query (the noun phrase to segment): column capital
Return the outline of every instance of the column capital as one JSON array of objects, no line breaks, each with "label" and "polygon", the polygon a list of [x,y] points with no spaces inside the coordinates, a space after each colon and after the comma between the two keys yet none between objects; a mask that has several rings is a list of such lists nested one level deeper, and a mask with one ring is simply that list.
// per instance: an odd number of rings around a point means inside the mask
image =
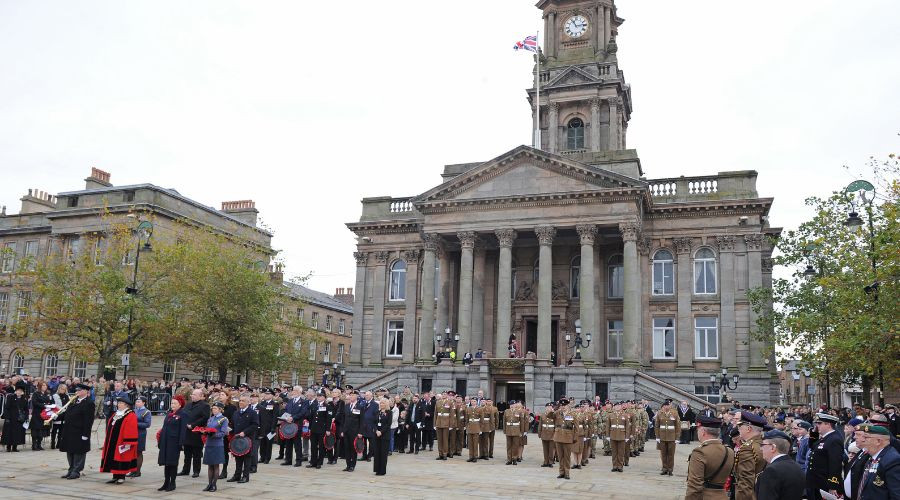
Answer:
[{"label": "column capital", "polygon": [[640,237],[637,241],[637,247],[640,254],[644,255],[648,255],[652,247],[652,242],[651,238],[647,237]]},{"label": "column capital", "polygon": [[676,252],[679,254],[690,253],[691,249],[693,245],[693,238],[689,237],[677,237],[672,239],[673,242],[676,248]]},{"label": "column capital", "polygon": [[596,236],[598,232],[598,228],[596,224],[576,224],[576,230],[580,238],[580,243],[583,245],[593,245],[595,242]]},{"label": "column capital", "polygon": [[715,235],[715,242],[720,252],[729,251],[733,251],[735,239],[733,235]]},{"label": "column capital", "polygon": [[598,97],[594,97],[589,99],[589,103],[592,110],[593,111],[599,111],[601,105],[603,100]]},{"label": "column capital", "polygon": [[459,238],[462,248],[473,249],[477,240],[477,236],[475,232],[471,231],[462,231],[457,233],[457,237]]},{"label": "column capital", "polygon": [[552,245],[554,239],[556,234],[556,228],[552,226],[538,226],[534,230],[538,238],[540,245]]},{"label": "column capital", "polygon": [[622,235],[624,241],[628,241],[635,242],[638,238],[642,226],[638,223],[632,222],[624,222],[619,224],[619,229]]},{"label": "column capital", "polygon": [[620,100],[617,96],[615,97],[608,97],[605,99],[610,107],[615,107],[621,105],[621,98]]},{"label": "column capital", "polygon": [[390,256],[390,252],[384,251],[379,251],[381,252],[376,252],[375,255],[377,263],[382,265],[386,263],[386,262]]},{"label": "column capital", "polygon": [[404,259],[408,264],[412,263],[413,264],[417,264],[421,251],[420,249],[408,249],[403,251],[403,255]]},{"label": "column capital", "polygon": [[357,266],[364,266],[367,262],[369,253],[365,252],[354,252],[353,254],[356,261]]},{"label": "column capital", "polygon": [[442,244],[442,238],[437,234],[430,233],[426,233],[421,235],[424,242],[424,249],[427,251],[431,251],[436,252],[440,251]]},{"label": "column capital", "polygon": [[744,234],[744,240],[748,251],[757,251],[761,250],[762,244],[762,234]]},{"label": "column capital", "polygon": [[559,104],[556,102],[550,102],[547,106],[549,112],[552,113],[558,113],[559,109]]},{"label": "column capital", "polygon": [[500,247],[511,248],[513,243],[517,236],[517,232],[513,229],[499,229],[494,232],[499,242]]}]

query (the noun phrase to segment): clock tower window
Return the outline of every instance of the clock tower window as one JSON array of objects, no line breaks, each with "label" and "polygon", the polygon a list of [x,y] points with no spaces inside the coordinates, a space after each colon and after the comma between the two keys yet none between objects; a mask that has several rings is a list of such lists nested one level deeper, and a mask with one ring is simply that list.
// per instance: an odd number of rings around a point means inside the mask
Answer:
[{"label": "clock tower window", "polygon": [[573,150],[584,149],[584,122],[579,118],[573,118],[568,122],[567,129],[567,150]]}]

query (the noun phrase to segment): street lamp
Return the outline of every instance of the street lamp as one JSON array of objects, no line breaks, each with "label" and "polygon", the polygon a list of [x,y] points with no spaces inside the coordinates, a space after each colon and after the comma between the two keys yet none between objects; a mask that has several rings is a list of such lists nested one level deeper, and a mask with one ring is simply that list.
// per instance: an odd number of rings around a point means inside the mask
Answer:
[{"label": "street lamp", "polygon": [[[879,284],[877,272],[877,257],[875,249],[875,235],[873,211],[873,205],[876,195],[874,185],[867,180],[855,180],[845,188],[844,193],[848,198],[850,203],[850,212],[844,223],[848,228],[857,228],[863,226],[864,222],[855,209],[858,203],[865,207],[867,218],[869,248],[873,280],[871,284],[864,287],[864,292],[873,297],[873,304],[878,305],[878,292]],[[878,374],[879,378],[879,405],[884,406],[884,389],[883,368],[881,362],[879,362]]]},{"label": "street lamp", "polygon": [[731,379],[729,382],[727,368],[722,368],[721,373],[721,378],[715,373],[711,373],[709,378],[710,382],[713,387],[717,385],[719,386],[720,400],[722,402],[726,402],[727,392],[729,390],[733,391],[737,389],[739,382],[739,374],[736,373],[732,375]]},{"label": "street lamp", "polygon": [[455,349],[455,344],[459,342],[460,338],[459,333],[451,334],[451,329],[448,325],[445,330],[445,334],[443,337],[440,332],[435,335],[435,340],[438,346],[446,348],[451,347],[452,344]]},{"label": "street lamp", "polygon": [[[820,262],[818,271],[813,265],[813,261],[819,257],[819,245],[815,243],[809,243],[803,248],[803,253],[807,261],[806,269],[802,274],[808,278],[820,277],[820,273],[824,273],[824,267]],[[827,355],[827,351],[824,351],[825,393],[826,404],[830,407],[830,370]],[[824,299],[825,295],[821,294],[822,299],[820,304],[821,312],[823,317],[821,334],[823,343],[827,334],[827,326],[825,323],[825,309],[826,305]]]},{"label": "street lamp", "polygon": [[567,350],[574,347],[575,351],[574,359],[581,360],[581,349],[589,347],[592,337],[591,333],[586,333],[582,339],[581,324],[580,318],[575,321],[575,335],[574,342],[568,331],[565,335],[565,341],[567,345]]},{"label": "street lamp", "polygon": [[[125,290],[130,297],[130,302],[126,344],[126,354],[123,358],[123,366],[124,370],[123,379],[127,380],[128,368],[130,364],[130,358],[131,348],[134,301],[139,292],[137,288],[137,276],[141,251],[148,252],[152,252],[152,247],[150,241],[153,231],[153,224],[148,221],[139,221],[136,230],[138,237],[132,281],[132,285]],[[126,217],[132,218],[136,218],[135,214],[130,214]]]}]

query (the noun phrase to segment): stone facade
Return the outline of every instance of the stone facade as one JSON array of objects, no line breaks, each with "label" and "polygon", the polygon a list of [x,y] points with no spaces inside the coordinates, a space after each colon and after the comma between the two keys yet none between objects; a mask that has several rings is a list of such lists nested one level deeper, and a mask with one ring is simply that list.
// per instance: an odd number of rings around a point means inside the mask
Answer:
[{"label": "stone facade", "polygon": [[[621,22],[611,1],[545,1],[538,4],[544,13],[547,36],[541,62],[540,106],[535,108],[536,88],[527,91],[533,110],[540,109],[541,149],[520,146],[487,162],[445,166],[441,184],[417,196],[365,198],[360,220],[346,225],[359,237],[350,381],[365,385],[482,389],[501,399],[524,384],[527,404],[540,405],[562,393],[578,397],[599,393],[618,398],[638,396],[708,399],[709,373],[727,368],[742,375],[738,389],[729,393],[742,401],[764,403],[777,400],[778,384],[773,361],[765,357],[765,347],[750,335],[756,320],[747,300],[747,290],[771,284],[771,239],[781,231],[768,225],[768,213],[773,199],[758,196],[755,171],[721,172],[710,176],[646,179],[636,151],[624,148],[632,97],[616,58],[616,34]],[[492,359],[467,366],[434,365],[435,334],[459,335],[458,356],[481,349]],[[511,335],[515,335],[525,359],[514,366],[503,365]],[[571,37],[566,22],[576,15],[588,20],[586,29]],[[573,353],[577,319],[584,340],[579,359]]]}]

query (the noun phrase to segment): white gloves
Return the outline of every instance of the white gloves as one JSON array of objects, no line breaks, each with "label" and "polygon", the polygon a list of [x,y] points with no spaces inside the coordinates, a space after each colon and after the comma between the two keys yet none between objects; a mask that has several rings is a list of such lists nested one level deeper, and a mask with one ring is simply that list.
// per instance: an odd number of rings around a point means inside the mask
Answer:
[{"label": "white gloves", "polygon": [[660,439],[658,437],[656,440],[657,443],[660,443]]},{"label": "white gloves", "polygon": [[83,436],[80,438],[84,441],[90,440],[89,439],[89,437],[85,436]]}]

